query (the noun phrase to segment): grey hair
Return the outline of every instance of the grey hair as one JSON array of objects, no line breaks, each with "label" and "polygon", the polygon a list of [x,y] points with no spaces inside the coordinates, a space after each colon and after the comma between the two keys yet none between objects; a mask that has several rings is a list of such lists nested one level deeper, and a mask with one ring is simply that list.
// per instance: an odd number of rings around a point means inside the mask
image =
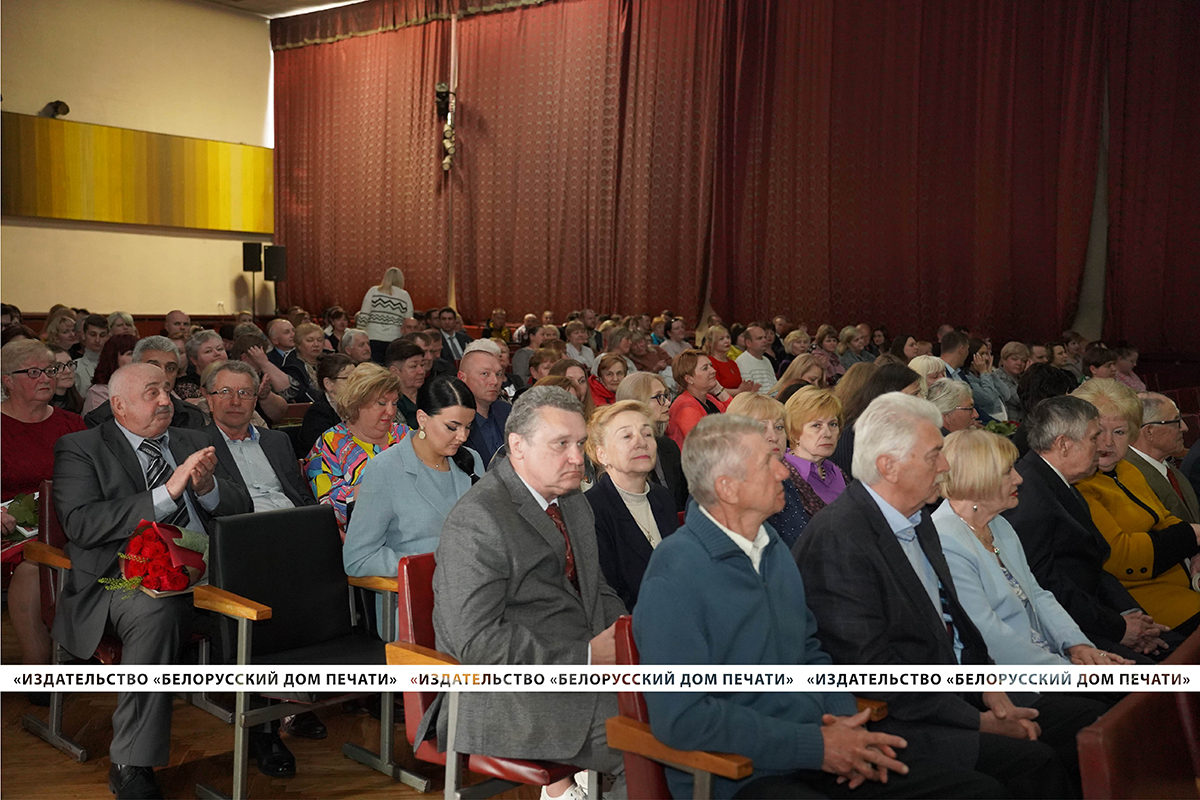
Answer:
[{"label": "grey hair", "polygon": [[134,326],[136,331],[136,325],[132,315],[126,312],[119,311],[115,311],[108,315],[106,320],[108,327],[110,330],[117,321],[121,320],[132,326]]},{"label": "grey hair", "polygon": [[1173,400],[1161,394],[1152,392],[1142,392],[1137,395],[1141,401],[1143,414],[1143,425],[1154,422],[1159,422],[1174,418],[1168,414],[1170,409],[1178,409]]},{"label": "grey hair", "polygon": [[353,345],[355,339],[359,336],[367,337],[368,335],[365,330],[354,328],[348,328],[342,332],[343,334],[339,344],[339,351],[344,354],[348,354],[348,348]]},{"label": "grey hair", "polygon": [[185,349],[188,360],[193,360],[198,356],[200,349],[206,342],[215,340],[223,343],[223,339],[217,332],[210,330],[201,330],[191,335],[185,342]]},{"label": "grey hair", "polygon": [[241,336],[249,334],[262,335],[261,329],[255,324],[251,322],[246,323],[241,323],[236,326],[233,332],[233,339],[237,339]]},{"label": "grey hair", "polygon": [[539,421],[541,408],[554,408],[584,416],[582,403],[571,393],[557,386],[535,386],[527,390],[516,401],[505,425],[505,439],[513,433],[528,441]]},{"label": "grey hair", "polygon": [[142,360],[142,355],[147,351],[159,351],[173,354],[178,361],[180,354],[178,348],[172,340],[164,336],[155,335],[144,338],[138,341],[134,348],[132,355],[132,363],[140,363]]},{"label": "grey hair", "polygon": [[878,397],[870,403],[854,424],[855,437],[852,464],[852,475],[867,486],[877,483],[881,478],[876,462],[879,456],[886,455],[902,461],[908,460],[918,439],[920,422],[928,422],[938,429],[942,427],[942,414],[934,404],[927,400],[897,392],[889,392]]},{"label": "grey hair", "polygon": [[205,369],[201,377],[201,383],[206,392],[212,392],[218,374],[222,372],[231,372],[245,375],[251,378],[256,389],[260,379],[257,370],[248,363],[238,360],[221,360],[209,364]]},{"label": "grey hair", "polygon": [[942,415],[950,414],[967,400],[973,398],[973,393],[968,383],[947,378],[942,378],[929,385],[925,398],[934,405]]},{"label": "grey hair", "polygon": [[736,414],[712,414],[699,421],[685,439],[682,455],[682,467],[692,495],[700,505],[711,508],[718,500],[714,484],[722,476],[744,479],[750,452],[745,443],[747,436],[765,437],[762,422]]},{"label": "grey hair", "polygon": [[479,339],[471,342],[464,350],[463,357],[472,352],[481,351],[486,352],[498,358],[502,358],[502,352],[499,344],[491,339]]},{"label": "grey hair", "polygon": [[1024,424],[1028,431],[1028,442],[1031,450],[1041,453],[1050,452],[1059,436],[1065,436],[1072,441],[1081,441],[1086,434],[1089,422],[1099,417],[1099,412],[1094,405],[1078,397],[1068,395],[1044,399],[1028,412]]}]

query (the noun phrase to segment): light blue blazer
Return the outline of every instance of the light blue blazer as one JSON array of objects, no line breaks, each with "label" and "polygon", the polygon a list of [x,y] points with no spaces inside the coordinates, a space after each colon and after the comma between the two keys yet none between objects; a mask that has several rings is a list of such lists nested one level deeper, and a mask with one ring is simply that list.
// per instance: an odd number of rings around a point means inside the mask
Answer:
[{"label": "light blue blazer", "polygon": [[[434,480],[433,470],[422,463],[413,450],[415,432],[373,458],[364,470],[357,492],[355,505],[344,543],[343,558],[346,574],[357,577],[372,576],[396,577],[400,557],[431,552],[437,549],[440,533],[445,519],[457,501],[471,486],[470,477],[451,460],[450,466],[454,492],[446,494]],[[485,469],[476,451],[463,447],[474,459],[476,476],[482,477]]]},{"label": "light blue blazer", "polygon": [[[1005,565],[1029,598],[1033,614],[1032,619],[1006,579],[993,553],[988,551],[965,523],[956,515],[948,502],[943,502],[932,515],[960,602],[985,640],[990,655],[996,664],[1032,665],[1037,664],[1059,665],[1071,663],[1064,651],[1071,646],[1091,643],[1050,592],[1040,587],[1029,568],[1022,544],[1011,524],[999,515],[989,523],[994,543]],[[1032,643],[1030,632],[1033,625],[1056,652],[1052,653]]]}]

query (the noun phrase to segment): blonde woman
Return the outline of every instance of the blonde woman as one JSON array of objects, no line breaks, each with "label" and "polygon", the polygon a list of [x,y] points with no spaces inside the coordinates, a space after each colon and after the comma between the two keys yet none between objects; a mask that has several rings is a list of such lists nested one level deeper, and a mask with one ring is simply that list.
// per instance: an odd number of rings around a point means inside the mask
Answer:
[{"label": "blonde woman", "polygon": [[125,334],[141,338],[133,318],[129,313],[121,311],[115,311],[108,315],[106,320],[110,336]]},{"label": "blonde woman", "polygon": [[730,332],[721,324],[714,324],[708,329],[703,347],[704,351],[708,356],[719,382],[732,396],[749,391],[757,392],[760,387],[757,383],[743,379],[738,364],[727,356],[731,343]]},{"label": "blonde woman", "polygon": [[618,403],[629,400],[637,401],[647,407],[654,427],[658,454],[654,471],[649,477],[651,481],[664,486],[671,492],[677,512],[686,510],[688,495],[687,482],[682,469],[680,448],[673,439],[665,434],[673,395],[660,374],[644,372],[637,372],[626,377],[617,388],[616,399]]},{"label": "blonde woman", "polygon": [[1134,663],[1117,655],[1098,650],[1050,592],[1039,585],[1028,564],[1024,548],[1013,527],[1000,513],[1017,506],[1022,478],[1014,465],[1019,451],[1005,438],[981,429],[965,429],[946,437],[943,452],[950,467],[940,488],[946,500],[932,515],[960,602],[986,642],[989,654],[997,664],[1106,665]]},{"label": "blonde woman", "polygon": [[589,459],[603,471],[585,495],[593,509],[600,564],[606,580],[631,611],[636,603],[642,576],[655,547],[678,527],[678,516],[670,490],[650,480],[657,458],[657,442],[651,410],[638,401],[624,400],[598,410],[589,422],[586,450]]},{"label": "blonde woman", "polygon": [[804,386],[812,385],[821,388],[826,388],[825,370],[811,354],[803,353],[792,360],[779,379],[771,388],[768,394],[784,403],[797,391]]},{"label": "blonde woman", "polygon": [[868,334],[864,334],[859,327],[851,325],[842,328],[839,334],[839,343],[837,347],[838,357],[842,365],[848,369],[856,363],[868,363],[874,361],[874,356],[866,350]]},{"label": "blonde woman", "polygon": [[356,327],[366,330],[371,343],[372,359],[378,363],[382,363],[388,344],[403,335],[402,327],[404,319],[413,317],[413,306],[411,296],[404,289],[404,274],[399,268],[393,267],[386,270],[379,285],[371,287],[364,296],[361,308],[356,320]]},{"label": "blonde woman", "polygon": [[922,397],[927,397],[929,387],[936,381],[946,377],[946,364],[938,357],[930,355],[918,355],[908,362],[909,368],[916,372],[920,378],[920,393]]}]

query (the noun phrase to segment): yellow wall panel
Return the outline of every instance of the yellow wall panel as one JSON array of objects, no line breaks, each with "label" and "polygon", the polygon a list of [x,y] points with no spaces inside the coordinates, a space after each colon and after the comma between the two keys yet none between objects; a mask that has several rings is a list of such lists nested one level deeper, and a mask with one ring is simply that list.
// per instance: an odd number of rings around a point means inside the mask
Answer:
[{"label": "yellow wall panel", "polygon": [[268,148],[166,135],[3,112],[0,128],[0,207],[5,215],[122,223],[273,234],[273,152]]}]

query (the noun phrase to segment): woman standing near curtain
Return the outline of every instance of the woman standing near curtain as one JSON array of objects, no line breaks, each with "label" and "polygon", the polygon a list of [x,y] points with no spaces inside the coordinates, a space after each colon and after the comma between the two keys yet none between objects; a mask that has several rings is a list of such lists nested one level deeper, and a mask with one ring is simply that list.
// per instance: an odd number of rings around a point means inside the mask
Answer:
[{"label": "woman standing near curtain", "polygon": [[366,331],[370,340],[373,361],[382,363],[388,344],[402,335],[403,319],[413,317],[413,306],[411,296],[404,289],[404,274],[399,268],[392,267],[385,272],[380,284],[369,289],[364,297],[360,311],[356,319],[356,327]]}]

